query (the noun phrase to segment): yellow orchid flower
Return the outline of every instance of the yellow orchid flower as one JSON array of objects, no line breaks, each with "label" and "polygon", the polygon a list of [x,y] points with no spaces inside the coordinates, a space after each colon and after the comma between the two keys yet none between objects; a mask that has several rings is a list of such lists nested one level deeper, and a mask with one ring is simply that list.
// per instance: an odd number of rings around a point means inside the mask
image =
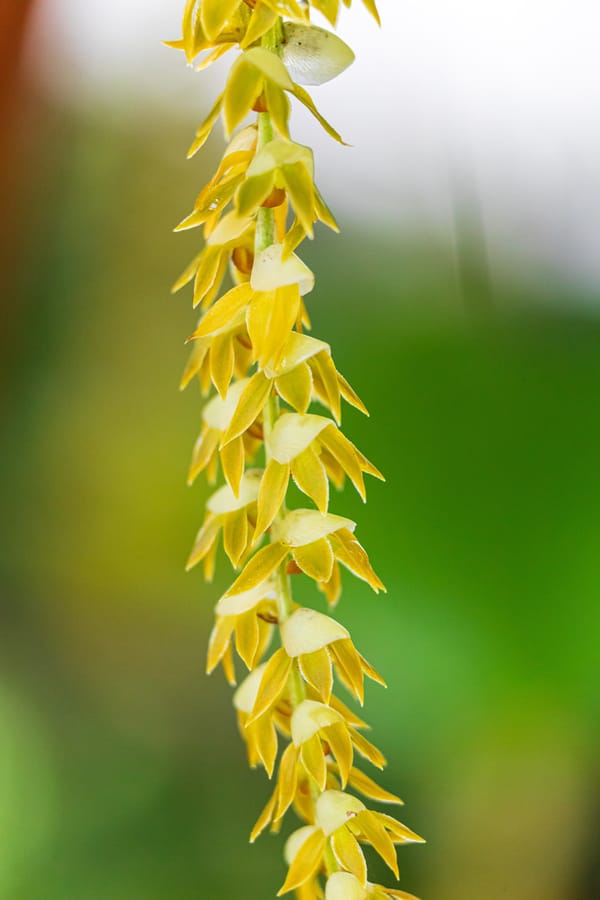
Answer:
[{"label": "yellow orchid flower", "polygon": [[[239,132],[232,138],[214,175],[208,183],[199,193],[194,204],[193,211],[183,219],[175,229],[176,232],[193,228],[203,225],[204,238],[208,238],[215,228],[223,212],[232,200],[240,185],[244,183],[248,167],[255,155],[258,137],[256,127],[251,125]],[[196,151],[193,144],[188,155],[193,156]]]},{"label": "yellow orchid flower", "polygon": [[239,259],[245,260],[253,258],[254,220],[250,217],[240,217],[234,210],[224,216],[212,230],[207,240],[205,248],[196,256],[173,285],[171,293],[175,293],[192,281],[194,282],[194,292],[193,307],[200,305],[206,308],[210,306],[222,283],[229,261]]},{"label": "yellow orchid flower", "polygon": [[[314,183],[314,163],[312,151],[308,148],[282,138],[276,138],[258,153],[247,168],[246,175],[235,195],[236,208],[241,215],[252,215],[261,205],[278,206],[288,197],[294,210],[299,227],[304,235],[313,238],[313,223],[322,221],[335,231],[339,230],[335,220]],[[287,238],[284,258],[292,252],[291,241]]]},{"label": "yellow orchid flower", "polygon": [[285,262],[271,257],[257,260],[255,268],[257,274],[253,282],[239,285],[220,298],[205,315],[190,340],[205,340],[232,331],[243,332],[246,345],[252,350],[252,361],[258,362],[261,370],[278,363],[283,354],[293,327],[302,324],[304,307],[301,301],[302,292],[308,290],[314,280],[311,271],[296,257],[290,257]]},{"label": "yellow orchid flower", "polygon": [[341,398],[364,414],[368,415],[367,409],[344,377],[337,371],[331,355],[331,349],[329,345],[308,335],[292,332],[284,345],[279,362],[276,366],[265,368],[265,375],[274,379],[276,392],[281,398],[299,413],[306,413],[312,400],[316,399],[332,412],[335,420],[339,425],[341,418]]},{"label": "yellow orchid flower", "polygon": [[269,528],[276,511],[270,498],[284,485],[284,491],[291,477],[302,492],[312,499],[320,512],[326,514],[329,502],[329,479],[339,486],[347,474],[362,498],[366,502],[363,471],[383,480],[383,476],[339,430],[335,422],[325,417],[312,414],[297,414],[289,413],[281,416],[265,441],[270,457],[261,487],[256,534],[260,535]]},{"label": "yellow orchid flower", "polygon": [[[239,379],[243,379],[248,369],[251,359],[251,348],[247,334],[243,313],[234,317],[225,325],[209,336],[197,338],[195,333],[187,341],[193,341],[193,347],[180,383],[180,389],[184,390],[194,378],[198,378],[203,396],[208,393],[212,382],[223,400],[227,395],[233,376],[237,375]],[[247,286],[239,285],[240,291],[248,290]]]},{"label": "yellow orchid flower", "polygon": [[253,670],[264,654],[272,635],[273,625],[277,623],[276,591],[273,583],[267,582],[252,590],[238,595],[221,598],[215,608],[216,620],[209,642],[206,671],[209,675],[229,652],[232,639],[234,639],[237,652],[249,670]]},{"label": "yellow orchid flower", "polygon": [[310,608],[298,607],[281,626],[281,636],[282,644],[287,654],[298,661],[299,669],[305,681],[312,686],[324,703],[330,703],[334,667],[339,678],[362,705],[364,701],[364,675],[385,687],[385,682],[377,672],[355,648],[348,631],[332,618]]},{"label": "yellow orchid flower", "polygon": [[354,875],[360,885],[366,885],[367,869],[360,843],[370,844],[398,878],[398,868],[394,843],[423,843],[422,838],[389,816],[367,809],[359,799],[342,791],[328,790],[320,794],[315,806],[315,824],[299,830],[291,836],[290,864],[287,876],[278,896],[295,889],[313,876],[323,866],[326,847],[330,847],[340,867]]},{"label": "yellow orchid flower", "polygon": [[233,492],[237,497],[246,461],[253,458],[261,443],[261,434],[259,430],[253,436],[250,431],[219,450],[222,438],[228,427],[249,379],[243,378],[229,386],[225,397],[215,395],[204,408],[202,415],[202,429],[194,447],[188,477],[188,484],[193,484],[194,480],[202,471],[207,470],[209,483],[214,483],[217,473],[218,460],[220,455],[223,473]]},{"label": "yellow orchid flower", "polygon": [[252,557],[229,590],[232,593],[249,590],[271,575],[289,555],[297,568],[291,571],[302,572],[314,580],[332,606],[337,603],[341,590],[339,562],[361,579],[367,582],[375,592],[385,591],[385,587],[372,568],[365,551],[352,534],[357,524],[348,519],[332,514],[320,514],[318,510],[298,509],[290,512],[275,523],[272,529],[272,541]]},{"label": "yellow orchid flower", "polygon": [[334,605],[339,598],[340,586],[339,562],[358,577],[367,582],[376,593],[386,589],[371,567],[366,553],[353,535],[356,524],[349,519],[328,513],[324,515],[316,510],[300,509],[292,511],[272,525],[272,541],[286,547],[299,569],[317,582],[318,588],[324,592],[330,604]]},{"label": "yellow orchid flower", "polygon": [[207,501],[207,514],[195,541],[185,569],[189,570],[203,560],[205,565],[205,577],[211,578],[219,536],[222,531],[224,549],[233,565],[237,566],[251,545],[256,515],[256,503],[262,470],[249,470],[242,477],[237,497],[229,485],[225,485],[217,490]]},{"label": "yellow orchid flower", "polygon": [[[315,783],[314,775],[309,772],[294,743],[289,743],[281,756],[275,789],[252,830],[250,839],[253,843],[266,827],[271,825],[271,831],[278,831],[282,819],[292,803],[299,817],[306,822],[312,822],[311,786]],[[347,784],[365,796],[381,803],[402,804],[401,799],[384,789],[353,765],[347,772]],[[253,675],[251,696],[247,697],[245,711],[240,719],[240,728],[245,741],[250,743],[249,756],[254,753],[254,736],[251,730],[264,673],[264,665],[257,675]],[[270,715],[277,731],[286,737],[292,737],[289,701],[286,688],[268,712],[255,719],[265,725],[264,715]],[[344,722],[355,750],[358,741],[357,730],[367,728],[366,724],[352,713],[339,699],[332,695],[330,703],[331,713],[338,713],[341,719],[332,718],[338,729]],[[342,777],[335,777],[340,767],[329,754],[328,744],[323,750],[327,765],[326,788],[338,791],[344,784]],[[373,745],[369,745],[370,756],[379,764],[381,756]],[[310,697],[311,690],[308,686],[307,691]],[[360,750],[364,754],[364,744]]]},{"label": "yellow orchid flower", "polygon": [[324,703],[306,699],[294,710],[291,720],[292,745],[295,749],[298,758],[306,771],[314,780],[321,791],[325,790],[327,783],[327,757],[330,753],[336,759],[343,787],[347,785],[349,773],[352,766],[353,752],[350,729],[341,714]]},{"label": "yellow orchid flower", "polygon": [[249,765],[253,768],[262,763],[270,778],[273,772],[278,748],[278,738],[273,718],[269,713],[268,709],[260,716],[250,722],[250,716],[255,703],[256,695],[264,676],[268,664],[263,663],[252,671],[240,685],[234,695],[233,703],[238,715],[238,725],[246,743]]}]

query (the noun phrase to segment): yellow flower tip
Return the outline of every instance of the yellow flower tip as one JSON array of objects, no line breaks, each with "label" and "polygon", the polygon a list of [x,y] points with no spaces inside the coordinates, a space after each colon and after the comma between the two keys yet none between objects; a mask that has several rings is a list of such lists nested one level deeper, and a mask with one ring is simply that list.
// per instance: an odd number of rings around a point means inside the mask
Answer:
[{"label": "yellow flower tip", "polygon": [[285,690],[292,665],[292,659],[286,655],[284,648],[279,648],[265,665],[256,696],[248,721],[248,726],[254,723],[278,701],[281,695]]},{"label": "yellow flower tip", "polygon": [[240,713],[247,715],[252,711],[259,691],[262,678],[266,667],[266,662],[253,670],[242,682],[234,694],[233,699],[234,708]]},{"label": "yellow flower tip", "polygon": [[284,850],[284,856],[289,865],[287,877],[277,896],[282,896],[290,891],[298,888],[307,882],[315,874],[322,864],[322,859],[326,844],[326,838],[321,829],[310,825],[299,829],[289,837]]}]

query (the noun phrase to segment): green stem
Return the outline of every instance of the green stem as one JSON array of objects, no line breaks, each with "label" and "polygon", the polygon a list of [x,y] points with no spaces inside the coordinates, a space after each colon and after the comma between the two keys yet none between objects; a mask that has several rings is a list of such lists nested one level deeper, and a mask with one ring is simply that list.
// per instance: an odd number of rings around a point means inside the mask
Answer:
[{"label": "green stem", "polygon": [[[264,250],[275,242],[275,227],[274,212],[272,208],[260,207],[257,214],[255,240],[255,255]],[[262,112],[258,114],[258,131],[257,154],[267,144],[273,140],[274,136],[272,121],[269,112]]]},{"label": "green stem", "polygon": [[328,877],[339,870],[339,866],[329,843],[326,846],[324,853],[324,859],[326,871]]},{"label": "green stem", "polygon": [[[258,211],[256,224],[255,253],[258,253],[275,243],[275,225],[273,208],[260,207]],[[293,603],[290,579],[286,571],[285,561],[277,572],[278,590],[278,615],[281,624],[291,615]],[[276,395],[272,395],[265,409],[263,420],[266,464],[271,460],[268,448],[268,438],[280,413],[279,401]],[[258,113],[258,132],[257,153],[274,138],[274,131],[270,113],[267,111]],[[261,45],[272,52],[279,54],[283,35],[281,18],[262,38]],[[303,686],[300,678],[300,685],[296,693],[304,695]],[[281,518],[286,511],[283,506],[276,517]]]},{"label": "green stem", "polygon": [[[290,577],[287,572],[287,564],[284,560],[277,572],[277,595],[278,617],[280,627],[289,617],[293,609],[293,600]],[[258,210],[256,223],[255,246],[255,255],[275,243],[275,223],[273,209],[262,207]],[[263,415],[265,458],[267,466],[271,458],[268,448],[268,439],[276,422],[280,415],[280,405],[278,397],[273,393],[268,402]],[[290,700],[292,709],[297,708],[306,698],[305,686],[296,660],[290,673]],[[274,129],[269,111],[258,113],[258,130],[257,153],[267,144],[274,139]],[[278,19],[275,25],[263,38],[261,42],[262,46],[276,53],[280,53],[283,34],[282,20]],[[328,844],[324,854],[325,865],[328,877],[339,868]],[[319,787],[310,779],[310,788],[314,808],[320,795]],[[275,517],[280,520],[285,514],[285,503]]]},{"label": "green stem", "polygon": [[[280,625],[290,616],[293,606],[293,602],[290,578],[286,570],[286,562],[284,561],[277,571],[277,588],[278,617]],[[265,453],[265,461],[267,466],[271,459],[271,455],[268,448],[268,439],[276,422],[280,415],[280,405],[277,396],[273,394],[266,405],[263,416],[263,425]],[[285,503],[277,513],[276,519],[281,519],[285,514]]]},{"label": "green stem", "polygon": [[[258,211],[256,224],[255,247],[255,253],[257,254],[273,244],[275,240],[275,223],[273,209],[261,207]],[[270,113],[266,111],[258,113],[258,131],[257,154],[267,144],[274,140],[274,131]],[[274,26],[262,37],[261,46],[280,56],[283,37],[283,27],[281,18],[278,18]]]}]

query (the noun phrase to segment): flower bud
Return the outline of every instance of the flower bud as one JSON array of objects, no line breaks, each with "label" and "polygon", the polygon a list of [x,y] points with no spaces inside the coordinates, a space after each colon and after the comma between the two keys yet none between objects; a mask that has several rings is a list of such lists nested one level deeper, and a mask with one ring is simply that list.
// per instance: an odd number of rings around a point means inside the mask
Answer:
[{"label": "flower bud", "polygon": [[283,60],[293,79],[300,84],[319,85],[331,80],[343,72],[355,60],[355,54],[345,42],[332,32],[317,26],[287,22],[284,27]]}]

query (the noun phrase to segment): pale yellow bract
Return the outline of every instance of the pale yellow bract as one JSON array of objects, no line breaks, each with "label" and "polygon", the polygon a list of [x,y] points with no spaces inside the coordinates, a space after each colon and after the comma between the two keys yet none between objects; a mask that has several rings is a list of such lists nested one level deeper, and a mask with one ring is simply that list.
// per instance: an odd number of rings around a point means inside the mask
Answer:
[{"label": "pale yellow bract", "polygon": [[[289,131],[291,102],[303,103],[331,137],[344,143],[335,129],[321,114],[302,84],[320,84],[340,74],[355,58],[349,47],[333,33],[311,23],[311,9],[319,12],[335,27],[341,6],[351,7],[353,0],[186,0],[181,39],[169,42],[201,70],[230,51],[238,51],[222,92],[196,133],[188,155],[198,152],[220,118],[229,142],[216,172],[176,230],[202,227],[204,246],[173,287],[176,291],[193,281],[193,303],[202,310],[198,326],[189,339],[193,349],[180,386],[198,380],[203,396],[213,393],[204,405],[189,472],[190,484],[203,471],[214,486],[187,567],[203,562],[205,577],[211,580],[220,543],[238,575],[216,604],[206,671],[221,665],[230,684],[237,684],[236,655],[249,672],[234,693],[234,703],[250,766],[263,766],[275,786],[251,833],[252,842],[267,828],[277,832],[291,807],[303,824],[287,840],[284,855],[289,870],[278,895],[293,892],[299,900],[417,900],[409,894],[369,882],[363,845],[371,845],[398,878],[396,846],[423,840],[393,817],[369,808],[367,803],[403,803],[357,767],[359,758],[382,770],[386,759],[364,735],[367,724],[333,692],[337,681],[362,705],[365,677],[383,685],[383,679],[357,649],[347,629],[334,618],[293,600],[292,583],[302,592],[306,578],[314,581],[332,609],[341,597],[341,566],[378,591],[385,590],[356,534],[357,523],[330,511],[330,484],[341,489],[347,477],[366,501],[365,476],[384,477],[341,430],[342,400],[368,414],[361,400],[337,369],[329,345],[304,333],[311,328],[305,298],[314,288],[315,276],[295,251],[319,221],[337,232],[337,223],[315,184],[313,150],[292,141]],[[312,505],[288,509],[292,482]],[[375,0],[361,0],[378,23]],[[227,273],[234,285],[221,292]]]}]

